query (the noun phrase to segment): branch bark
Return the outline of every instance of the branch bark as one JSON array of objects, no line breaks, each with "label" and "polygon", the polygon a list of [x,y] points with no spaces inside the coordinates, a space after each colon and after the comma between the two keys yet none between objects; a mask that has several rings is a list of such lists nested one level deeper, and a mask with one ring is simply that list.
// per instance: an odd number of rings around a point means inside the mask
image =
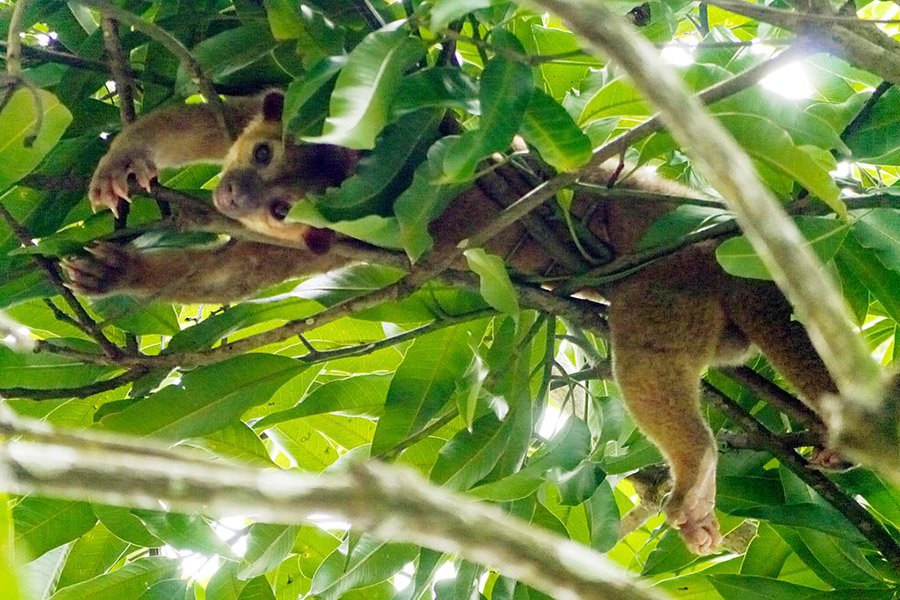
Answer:
[{"label": "branch bark", "polygon": [[[834,378],[841,395],[841,401],[833,403],[834,413],[830,420],[844,451],[860,461],[900,481],[900,468],[874,459],[872,449],[898,445],[897,411],[898,397],[887,397],[887,378],[853,328],[843,300],[783,208],[760,181],[749,158],[718,122],[709,115],[697,98],[689,94],[675,73],[663,65],[655,49],[601,2],[582,2],[574,0],[531,0],[531,4],[553,12],[560,17],[593,48],[608,55],[624,67],[638,88],[660,111],[661,116],[676,140],[686,149],[701,170],[722,194],[748,238],[807,327],[814,345]],[[843,414],[852,410],[863,410],[872,415],[891,420],[890,425],[875,432],[884,439],[874,440],[840,436]]]},{"label": "branch bark", "polygon": [[261,520],[282,523],[301,523],[314,513],[327,513],[381,539],[415,543],[486,565],[561,600],[660,600],[664,597],[638,581],[593,550],[515,519],[496,507],[476,502],[427,482],[413,472],[377,463],[362,463],[343,473],[309,476],[283,471],[266,471],[205,461],[141,441],[107,435],[56,431],[41,423],[20,419],[6,410],[0,411],[0,432],[8,439],[0,447],[0,490],[67,498],[159,511],[160,501],[176,512],[199,512],[218,517],[247,513]]}]

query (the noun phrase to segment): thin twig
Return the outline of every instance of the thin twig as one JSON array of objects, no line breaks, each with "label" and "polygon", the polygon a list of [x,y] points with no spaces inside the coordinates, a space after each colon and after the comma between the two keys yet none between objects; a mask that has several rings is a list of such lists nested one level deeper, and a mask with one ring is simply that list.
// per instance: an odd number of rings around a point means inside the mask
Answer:
[{"label": "thin twig", "polygon": [[135,367],[115,377],[84,386],[65,388],[24,388],[20,387],[0,388],[0,398],[26,398],[30,400],[37,401],[65,398],[86,398],[96,394],[113,390],[133,382],[146,374],[150,368],[142,367]]}]

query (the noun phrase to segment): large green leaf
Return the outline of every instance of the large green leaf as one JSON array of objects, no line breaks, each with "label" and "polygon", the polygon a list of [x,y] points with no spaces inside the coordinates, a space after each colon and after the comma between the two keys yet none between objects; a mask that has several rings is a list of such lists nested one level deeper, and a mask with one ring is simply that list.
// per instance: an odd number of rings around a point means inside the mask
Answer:
[{"label": "large green leaf", "polygon": [[440,215],[452,199],[469,186],[471,179],[458,182],[447,182],[444,177],[443,166],[447,157],[462,137],[450,136],[437,141],[427,153],[427,160],[416,169],[411,185],[396,200],[394,208],[400,232],[400,239],[403,248],[412,260],[416,260],[432,247],[433,241],[428,229],[429,224]]},{"label": "large green leaf", "polygon": [[[533,81],[530,67],[520,62],[508,59],[498,55],[488,61],[482,74],[480,86],[480,97],[481,113],[478,128],[467,132],[452,142],[451,148],[444,156],[443,172],[448,182],[461,183],[472,177],[479,162],[493,153],[507,148],[521,123],[533,91]],[[513,38],[504,36],[512,49],[521,51],[521,45]]]},{"label": "large green leaf", "polygon": [[121,600],[125,598],[137,598],[149,587],[158,582],[170,579],[176,576],[179,565],[177,560],[158,556],[141,558],[128,564],[119,569],[84,582],[63,589],[52,596],[50,600],[83,600],[87,598],[94,600]]},{"label": "large green leaf", "polygon": [[[86,365],[75,360],[46,353],[34,354],[20,354],[4,346],[0,346],[0,380],[4,387],[20,386],[39,389],[50,389],[64,387],[76,387],[91,384],[108,374],[112,374],[119,370],[107,367]],[[79,340],[68,340],[74,342]]]},{"label": "large green leaf", "polygon": [[[4,191],[10,186],[32,171],[56,144],[72,120],[72,115],[53,94],[44,90],[36,90],[37,102],[29,89],[20,88],[14,93],[0,113],[0,132],[4,132],[0,138],[0,192]],[[35,132],[36,116],[38,109],[41,113],[41,127],[35,139],[29,140]],[[30,141],[30,145],[26,147],[26,141]]]},{"label": "large green leaf", "polygon": [[351,53],[347,62],[338,76],[331,98],[330,115],[326,120],[320,136],[304,138],[313,143],[326,143],[342,145],[354,149],[370,149],[374,147],[376,137],[387,123],[391,102],[395,93],[399,76],[422,56],[423,50],[420,39],[410,37],[406,30],[397,28],[397,24],[391,24],[380,30],[369,34]]},{"label": "large green leaf", "polygon": [[865,248],[859,243],[856,231],[851,231],[850,235],[846,237],[845,241],[835,259],[840,265],[847,268],[868,289],[872,296],[880,302],[887,313],[895,321],[900,322],[900,296],[897,292],[900,287],[900,274],[897,270],[888,268],[880,261],[875,253]]},{"label": "large green leaf", "polygon": [[282,422],[322,413],[339,413],[357,415],[378,415],[384,406],[391,376],[383,374],[361,374],[328,382],[315,389],[292,408],[274,412],[254,423],[254,428],[261,430]]},{"label": "large green leaf", "polygon": [[438,127],[443,117],[443,109],[422,109],[403,116],[387,127],[377,141],[374,151],[360,160],[353,176],[343,182],[339,188],[331,188],[322,196],[313,200],[321,213],[333,221],[357,219],[373,213],[390,214],[393,201],[411,182],[414,169],[424,160],[426,152],[438,136]]},{"label": "large green leaf", "polygon": [[889,600],[894,597],[894,591],[887,589],[840,589],[828,592],[818,589],[764,577],[732,574],[712,575],[710,580],[717,590],[725,600],[770,600],[776,598],[780,600],[811,600],[822,599],[835,600],[852,598],[856,600]]},{"label": "large green leaf", "polygon": [[392,107],[392,112],[397,115],[432,107],[457,108],[472,114],[480,113],[477,82],[470,76],[458,68],[442,67],[434,67],[412,73],[401,80]]},{"label": "large green leaf", "polygon": [[355,543],[349,551],[334,551],[320,566],[313,579],[311,593],[323,600],[339,599],[346,591],[366,587],[384,581],[400,570],[407,563],[414,559],[418,551],[416,546],[409,544],[392,544],[364,536]]},{"label": "large green leaf", "polygon": [[92,529],[97,520],[90,506],[86,503],[33,497],[28,497],[18,501],[12,509],[12,514],[14,521],[16,547],[26,552],[35,558],[54,548],[78,538]]},{"label": "large green leaf", "polygon": [[57,588],[62,588],[94,578],[106,572],[124,556],[128,547],[127,543],[117,538],[105,528],[102,524],[98,524],[90,531],[75,541],[66,557],[64,566],[57,583]]},{"label": "large green leaf", "polygon": [[871,163],[895,165],[900,164],[900,89],[894,87],[887,91],[871,108],[865,120],[848,135],[846,141],[856,159]]},{"label": "large green leaf", "polygon": [[477,344],[486,325],[482,322],[448,327],[419,337],[409,348],[389,387],[383,415],[379,420],[372,444],[372,453],[377,454],[390,449],[428,423],[450,399],[472,360],[471,344]]},{"label": "large green leaf", "polygon": [[[824,264],[830,261],[843,244],[849,229],[846,224],[832,219],[809,217],[800,217],[795,219],[795,224],[806,239],[809,246]],[[755,252],[746,237],[740,236],[725,241],[716,249],[716,259],[726,272],[736,276],[760,279],[772,279],[768,269]]]},{"label": "large green leaf", "polygon": [[528,143],[535,147],[544,160],[559,171],[572,171],[586,164],[591,157],[591,142],[587,135],[581,131],[563,107],[542,90],[534,90],[528,107],[523,117],[522,133]]},{"label": "large green leaf", "polygon": [[167,387],[120,412],[103,419],[100,424],[103,429],[126,432],[130,434],[176,440],[207,434],[233,423],[249,408],[265,401],[283,384],[306,368],[303,364],[285,357],[265,354],[247,354],[205,367],[201,367],[184,375],[180,384]]},{"label": "large green leaf", "polygon": [[316,227],[330,229],[337,232],[384,248],[397,249],[401,247],[399,226],[395,219],[376,215],[370,215],[346,221],[332,221],[324,216],[311,202],[297,202],[289,214],[289,220],[303,223]]},{"label": "large green leaf", "polygon": [[236,574],[239,579],[245,580],[260,576],[274,569],[292,553],[294,541],[300,530],[300,526],[296,525],[292,526],[260,523],[256,523],[250,527],[247,538],[247,550],[242,561],[244,567]]},{"label": "large green leaf", "polygon": [[[266,23],[248,23],[236,28],[227,30],[205,39],[192,50],[192,54],[209,77],[216,79],[226,76],[252,64],[272,50],[277,45]],[[178,73],[176,86],[181,95],[188,95],[195,86],[193,79],[181,65]]]}]

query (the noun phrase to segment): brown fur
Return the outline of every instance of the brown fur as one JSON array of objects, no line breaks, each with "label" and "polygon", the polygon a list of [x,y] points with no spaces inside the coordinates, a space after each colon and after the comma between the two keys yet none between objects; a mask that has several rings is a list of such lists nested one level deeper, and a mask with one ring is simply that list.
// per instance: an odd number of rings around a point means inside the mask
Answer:
[{"label": "brown fur", "polygon": [[[699,409],[699,378],[708,365],[744,356],[751,342],[757,345],[815,407],[819,397],[836,389],[800,325],[791,320],[791,308],[772,283],[730,277],[720,270],[713,257],[714,244],[708,242],[681,250],[602,290],[611,303],[609,317],[615,376],[627,406],[643,431],[658,445],[673,470],[674,488],[666,509],[670,524],[679,528],[690,550],[699,553],[712,552],[722,539],[714,516],[716,449],[712,435]],[[103,247],[92,260],[71,259],[66,267],[75,287],[90,294],[117,291],[189,301],[204,300],[229,301],[293,275],[320,272],[342,264],[342,259],[318,253],[328,248],[311,228],[273,218],[273,202],[294,200],[309,191],[339,182],[353,170],[355,154],[335,147],[282,145],[277,112],[269,105],[262,116],[259,101],[244,102],[240,115],[249,125],[230,150],[222,141],[222,134],[204,106],[180,107],[147,117],[121,134],[97,169],[90,192],[93,205],[113,207],[118,188],[129,173],[142,169],[133,165],[133,157],[150,156],[156,167],[181,164],[194,157],[223,160],[225,166],[221,184],[215,193],[215,206],[255,231],[290,240],[306,240],[314,252],[238,242],[217,251],[195,250],[165,251],[146,255]],[[605,236],[617,256],[631,251],[645,229],[669,208],[653,202],[609,202],[593,213],[588,227]],[[477,185],[461,195],[431,227],[438,249],[454,244],[501,210]],[[522,274],[565,274],[523,225],[515,224],[494,238],[486,249],[505,258],[512,269]],[[625,186],[682,196],[697,193],[640,170],[624,181]],[[263,141],[272,144],[274,153],[268,165],[254,165],[254,149]],[[606,184],[614,168],[603,164],[585,179]],[[589,201],[578,200],[574,211],[583,214]],[[565,229],[558,229],[558,239],[567,239]]]}]

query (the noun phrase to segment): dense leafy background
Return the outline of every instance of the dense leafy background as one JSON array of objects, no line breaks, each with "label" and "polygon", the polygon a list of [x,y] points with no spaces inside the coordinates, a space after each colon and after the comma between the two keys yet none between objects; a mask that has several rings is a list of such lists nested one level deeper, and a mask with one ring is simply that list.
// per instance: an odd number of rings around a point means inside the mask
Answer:
[{"label": "dense leafy background", "polygon": [[[635,505],[635,489],[625,475],[661,460],[621,407],[614,383],[568,376],[607,354],[604,341],[533,311],[520,311],[501,264],[475,250],[466,259],[482,278],[482,296],[431,283],[412,295],[313,330],[306,338],[320,352],[367,344],[432,321],[438,325],[412,340],[346,356],[313,355],[295,338],[223,362],[182,371],[152,370],[128,386],[98,394],[38,401],[25,394],[7,401],[17,412],[61,426],[151,435],[193,449],[200,455],[271,468],[326,472],[375,454],[412,467],[439,483],[495,503],[527,521],[593,547],[680,598],[891,598],[897,577],[855,526],[765,451],[724,449],[719,470],[719,516],[726,532],[751,519],[760,526],[747,549],[706,558],[693,557],[657,516],[618,541],[619,519]],[[474,178],[479,162],[519,134],[557,170],[573,170],[587,162],[591,149],[648,118],[653,111],[616,68],[577,52],[579,42],[556,22],[500,0],[456,1],[373,3],[387,22],[417,11],[415,32],[400,23],[375,31],[360,14],[361,1],[215,0],[180,2],[127,0],[118,4],[178,37],[224,93],[252,93],[273,85],[287,89],[285,129],[297,137],[372,150],[358,176],[292,215],[419,257],[431,247],[425,226]],[[33,497],[12,499],[0,535],[12,524],[28,598],[286,600],[311,592],[317,598],[469,598],[475,589],[491,600],[537,598],[542,595],[477,565],[455,561],[455,578],[436,577],[454,557],[408,545],[388,544],[329,525],[286,526],[243,521],[216,523],[199,516],[150,512]],[[895,342],[900,305],[900,192],[900,89],[890,88],[860,125],[841,136],[881,80],[829,54],[816,53],[797,60],[810,89],[794,100],[757,85],[710,107],[753,159],[766,183],[788,204],[810,195],[798,226],[839,283],[869,345],[887,367],[900,352]],[[120,124],[95,13],[73,2],[33,1],[26,15],[26,77],[41,90],[43,126],[31,147],[22,145],[34,122],[32,95],[20,89],[0,114],[0,201],[28,230],[43,254],[60,257],[113,230],[110,213],[91,214],[84,193],[87,179]],[[134,335],[141,352],[198,350],[276,327],[397,279],[394,269],[359,265],[279,288],[292,294],[228,307],[133,304],[117,298],[88,302],[89,309],[116,344]],[[693,58],[677,69],[690,89],[701,90],[765,60],[791,36],[765,24],[682,0],[616,2],[617,12],[633,15],[650,41]],[[62,306],[40,270],[4,225],[0,225],[0,308],[44,339],[86,351],[98,352],[95,341],[54,313]],[[136,70],[141,113],[197,92],[185,69],[158,44],[123,26],[121,40]],[[48,354],[22,355],[0,347],[0,388],[83,387],[123,372],[119,367],[91,366]],[[832,478],[898,538],[900,495],[871,472],[856,470]],[[660,132],[630,148],[628,158],[705,191],[710,189],[668,135]],[[682,207],[657,224],[644,241],[647,246],[669,243],[710,219],[726,218],[725,210]],[[723,375],[709,375],[717,386],[776,433],[797,425]],[[717,256],[728,272],[767,278],[765,268],[741,236],[722,243]],[[215,185],[215,169],[192,167],[163,177],[169,187],[206,191]],[[142,198],[133,205],[128,227],[152,224],[160,217],[156,204]],[[857,1],[863,17],[898,18],[896,3]],[[448,109],[466,126],[461,134],[438,140],[437,124]],[[456,62],[441,56],[449,26],[460,31]],[[587,397],[568,421],[545,411]],[[186,239],[157,233],[144,236],[145,245],[184,244]],[[709,408],[712,426],[723,435],[736,426]],[[563,427],[555,436],[537,428],[542,415]],[[0,1],[0,24],[5,36],[11,5]],[[444,315],[471,314],[471,319],[441,327]],[[751,366],[778,382],[772,370],[759,358]],[[840,199],[853,197],[849,214]],[[884,30],[898,38],[896,23]]]}]

